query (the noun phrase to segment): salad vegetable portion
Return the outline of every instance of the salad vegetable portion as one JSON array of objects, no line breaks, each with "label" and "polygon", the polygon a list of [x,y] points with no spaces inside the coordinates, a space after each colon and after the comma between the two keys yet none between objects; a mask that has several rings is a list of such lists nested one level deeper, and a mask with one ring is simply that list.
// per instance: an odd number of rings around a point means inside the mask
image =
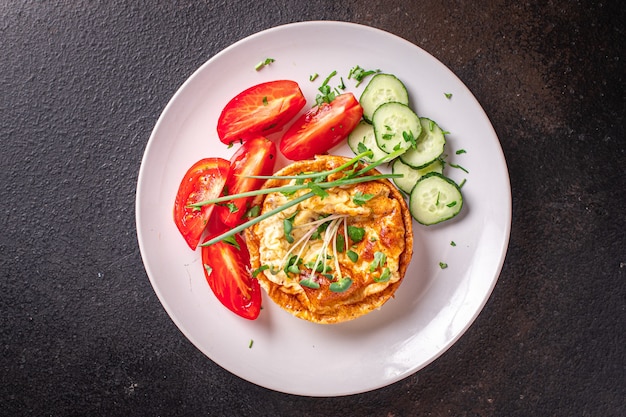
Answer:
[{"label": "salad vegetable portion", "polygon": [[[245,319],[256,319],[261,308],[260,290],[254,271],[250,271],[249,256],[242,231],[264,219],[286,209],[288,205],[281,206],[270,212],[259,215],[259,207],[250,206],[256,195],[274,192],[291,193],[305,189],[299,198],[289,201],[292,205],[314,196],[324,197],[328,188],[385,178],[392,179],[400,190],[409,195],[409,209],[415,220],[424,225],[439,223],[458,215],[463,205],[460,186],[443,174],[446,163],[443,155],[446,133],[434,121],[420,116],[410,107],[407,89],[396,76],[368,70],[355,66],[347,77],[360,83],[372,76],[358,101],[352,92],[344,92],[343,78],[338,88],[330,88],[329,81],[337,72],[331,73],[322,84],[313,106],[301,113],[307,102],[297,82],[289,80],[265,82],[246,89],[234,97],[224,106],[217,123],[217,133],[220,141],[228,147],[240,145],[229,161],[219,158],[204,158],[189,168],[182,179],[175,199],[173,214],[175,224],[190,248],[195,251],[200,242],[205,278],[218,300],[227,308]],[[325,153],[346,139],[356,157],[332,171],[300,174],[294,185],[284,186],[279,189],[263,188],[265,181],[273,177],[278,149],[289,160],[301,160]],[[383,164],[391,164],[391,174],[370,174],[370,170]],[[331,175],[338,172],[343,174],[338,181]],[[277,140],[270,138],[273,133],[281,136]]]},{"label": "salad vegetable portion", "polygon": [[[461,211],[463,204],[460,186],[444,174],[446,134],[435,121],[417,115],[410,106],[407,90],[399,79],[392,75],[378,73],[370,80],[361,97],[364,115],[359,128],[354,130],[348,140],[351,149],[356,153],[370,150],[375,154],[388,154],[392,151],[401,153],[393,163],[392,171],[400,176],[394,180],[397,186],[409,196],[410,201],[409,208],[414,219],[424,225],[433,225],[453,218]],[[449,164],[454,167],[466,170],[457,165]],[[371,123],[371,128],[367,127],[367,123]]]}]

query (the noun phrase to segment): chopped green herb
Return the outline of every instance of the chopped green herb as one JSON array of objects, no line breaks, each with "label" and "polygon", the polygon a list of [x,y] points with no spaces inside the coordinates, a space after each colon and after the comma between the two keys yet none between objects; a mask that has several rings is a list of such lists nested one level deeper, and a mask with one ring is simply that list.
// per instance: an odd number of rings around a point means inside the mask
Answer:
[{"label": "chopped green herb", "polygon": [[454,168],[460,169],[466,173],[469,173],[469,171],[463,167],[457,164],[449,163],[450,166]]},{"label": "chopped green herb", "polygon": [[211,274],[213,269],[212,268],[210,265],[206,264],[203,265],[207,273],[207,275],[210,275]]},{"label": "chopped green herb", "polygon": [[360,153],[364,153],[370,150],[363,142],[359,142],[357,146],[357,152]]},{"label": "chopped green herb", "polygon": [[375,196],[374,194],[364,194],[360,191],[357,191],[354,196],[352,200],[354,204],[359,205],[359,206],[364,204]]},{"label": "chopped green herb", "polygon": [[461,183],[459,184],[459,188],[462,188],[466,182],[468,180],[464,179],[463,179]]},{"label": "chopped green herb", "polygon": [[252,207],[246,212],[245,216],[248,218],[252,218],[257,217],[260,213],[260,206],[257,205]]},{"label": "chopped green herb", "polygon": [[312,182],[307,184],[309,185],[308,186],[311,191],[312,192],[316,195],[323,199],[327,196],[328,196],[328,193],[318,185]]},{"label": "chopped green herb", "polygon": [[264,96],[262,100],[264,106],[267,106],[268,104],[268,100],[266,96]]},{"label": "chopped green herb", "polygon": [[226,206],[228,209],[230,213],[234,213],[238,211],[239,210],[236,204],[230,202],[226,204]]},{"label": "chopped green herb", "polygon": [[451,246],[455,247],[456,245],[455,241],[451,241],[450,244]]},{"label": "chopped green herb", "polygon": [[447,99],[451,99],[453,95],[452,93],[444,93],[444,94]]},{"label": "chopped green herb", "polygon": [[222,240],[226,243],[234,247],[238,250],[240,250],[240,246],[238,242],[236,241],[235,236],[231,236],[224,239]]},{"label": "chopped green herb", "polygon": [[412,148],[416,148],[417,146],[417,141],[412,132],[411,131],[407,132],[405,130],[402,134],[405,141],[411,143]]},{"label": "chopped green herb", "polygon": [[249,346],[247,347],[252,348],[254,342],[252,338],[249,343]]},{"label": "chopped green herb", "polygon": [[335,76],[338,73],[334,70],[323,82],[321,86],[317,89],[320,93],[316,96],[316,105],[318,106],[324,103],[330,103],[337,95],[328,84],[331,78]]},{"label": "chopped green herb", "polygon": [[466,152],[466,150],[464,149],[460,149],[455,152],[458,155],[467,153]]},{"label": "chopped green herb", "polygon": [[454,207],[457,203],[457,201],[453,201],[447,204],[446,205],[446,206],[452,208],[450,207]]},{"label": "chopped green herb", "polygon": [[345,250],[345,239],[343,235],[339,234],[337,234],[336,237],[336,249],[338,253],[343,253]]},{"label": "chopped green herb", "polygon": [[269,265],[261,265],[261,266],[253,271],[252,272],[251,274],[253,278],[255,278],[262,272],[269,269]]},{"label": "chopped green herb", "polygon": [[357,243],[361,241],[364,237],[365,233],[365,229],[364,228],[348,225],[347,228],[349,237],[352,242]]},{"label": "chopped green herb", "polygon": [[386,264],[387,258],[385,253],[378,251],[377,250],[374,254],[374,259],[369,268],[370,272],[373,272],[380,267],[384,266]]},{"label": "chopped green herb", "polygon": [[356,87],[357,86],[358,87],[365,78],[370,75],[380,72],[380,70],[379,69],[375,70],[365,70],[359,66],[358,65],[354,67],[349,71],[348,79],[353,79],[357,81]]},{"label": "chopped green herb", "polygon": [[318,78],[319,74],[317,73],[313,73],[315,74],[310,75],[309,79],[311,82]]},{"label": "chopped green herb", "polygon": [[352,262],[357,262],[358,258],[359,258],[357,253],[351,250],[349,250],[345,253]]},{"label": "chopped green herb", "polygon": [[439,262],[439,265],[441,269],[446,269],[448,266],[448,264],[443,262]]},{"label": "chopped green herb", "polygon": [[390,277],[391,277],[391,273],[389,269],[390,268],[384,268],[383,272],[382,273],[379,277],[375,278],[374,279],[375,282],[385,282],[389,281]]},{"label": "chopped green herb", "polygon": [[275,59],[271,58],[267,58],[262,61],[261,61],[255,66],[255,70],[258,71],[264,67],[271,64],[271,63],[275,62]]}]

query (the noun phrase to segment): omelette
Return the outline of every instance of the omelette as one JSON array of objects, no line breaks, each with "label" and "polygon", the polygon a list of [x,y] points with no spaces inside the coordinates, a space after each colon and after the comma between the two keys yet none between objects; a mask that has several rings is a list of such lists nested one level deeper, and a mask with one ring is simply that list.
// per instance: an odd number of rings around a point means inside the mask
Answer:
[{"label": "omelette", "polygon": [[[275,303],[295,316],[312,322],[325,324],[342,322],[354,319],[379,308],[392,297],[402,281],[412,256],[413,246],[412,219],[402,194],[385,178],[366,182],[329,188],[324,195],[315,195],[259,222],[245,231],[246,243],[250,252],[251,266],[261,286]],[[349,161],[341,156],[321,155],[309,160],[295,162],[278,171],[275,176],[289,176],[331,170]],[[254,204],[259,206],[261,215],[282,206],[310,191],[306,188],[293,193],[274,192],[256,197]],[[264,188],[272,188],[295,183],[297,179],[271,179],[265,183]],[[346,176],[344,171],[328,176],[329,181]],[[367,175],[380,174],[375,170],[371,170]]]}]

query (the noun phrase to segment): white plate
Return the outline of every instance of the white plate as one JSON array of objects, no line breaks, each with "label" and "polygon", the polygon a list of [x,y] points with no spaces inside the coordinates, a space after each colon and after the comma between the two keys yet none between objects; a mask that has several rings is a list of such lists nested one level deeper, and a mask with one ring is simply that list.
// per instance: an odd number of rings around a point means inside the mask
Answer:
[{"label": "white plate", "polygon": [[[157,296],[176,325],[193,344],[217,364],[247,381],[281,392],[312,396],[338,396],[363,392],[391,384],[423,368],[447,350],[470,326],[489,298],[503,265],[509,238],[511,218],[511,196],[507,167],[497,136],[478,102],[464,84],[440,62],[418,47],[389,33],[356,24],[333,22],[305,22],[276,27],[241,40],[210,59],[189,78],[169,102],[150,137],[140,169],[136,202],[136,218],[139,244],[145,267]],[[264,307],[258,320],[250,322],[229,312],[216,300],[205,280],[199,252],[189,250],[172,221],[173,202],[180,181],[187,168],[203,156],[230,157],[233,151],[217,141],[216,121],[225,102],[244,89],[265,80],[288,79],[298,81],[311,106],[322,80],[335,69],[339,73],[329,84],[337,86],[342,75],[346,86],[358,96],[366,83],[355,89],[355,82],[346,78],[353,65],[396,74],[406,85],[418,114],[436,120],[448,134],[449,160],[465,167],[470,173],[448,167],[447,174],[458,181],[468,178],[463,190],[466,207],[457,219],[431,228],[415,224],[415,253],[406,277],[396,296],[379,310],[351,322],[335,325],[317,325],[292,317],[263,296]],[[268,56],[276,61],[258,72],[254,66]],[[331,151],[336,154],[353,155],[345,144]],[[318,72],[319,78],[311,83],[308,76]],[[440,268],[440,261],[449,264],[446,269]],[[461,148],[468,153],[456,155]]]}]

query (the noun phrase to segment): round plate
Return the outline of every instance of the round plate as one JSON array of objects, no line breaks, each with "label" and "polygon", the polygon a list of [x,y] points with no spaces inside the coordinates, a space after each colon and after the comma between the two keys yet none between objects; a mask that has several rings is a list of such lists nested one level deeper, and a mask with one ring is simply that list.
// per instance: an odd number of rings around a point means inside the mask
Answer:
[{"label": "round plate", "polygon": [[[211,58],[184,83],[162,113],[147,144],[139,175],[136,203],[136,218],[139,246],[148,276],[164,308],[185,336],[215,363],[250,382],[281,392],[311,396],[338,396],[363,392],[391,384],[421,369],[446,351],[470,326],[490,296],[504,262],[511,226],[511,193],[506,163],[497,137],[481,106],[460,80],[440,62],[415,45],[383,31],[355,24],[338,22],[303,22],[273,28],[243,39]],[[261,316],[255,321],[244,320],[224,308],[212,293],[204,277],[200,250],[191,251],[179,234],[172,219],[173,201],[183,175],[193,163],[204,156],[230,157],[234,151],[219,142],[215,130],[220,111],[229,100],[244,89],[261,82],[279,79],[297,80],[311,107],[319,86],[332,71],[338,71],[328,84],[338,86],[342,77],[347,89],[359,97],[368,79],[357,87],[355,80],[347,78],[351,68],[358,66],[394,74],[405,83],[417,114],[433,119],[447,132],[448,161],[465,168],[446,167],[446,174],[458,182],[467,180],[462,189],[466,206],[455,220],[428,227],[414,224],[415,253],[404,281],[394,297],[380,309],[351,322],[333,325],[313,324],[287,314],[264,295]],[[346,144],[331,150],[335,154],[353,156]],[[271,57],[276,61],[259,70],[254,69],[257,63]],[[316,72],[320,76],[312,82],[309,77]]]}]

